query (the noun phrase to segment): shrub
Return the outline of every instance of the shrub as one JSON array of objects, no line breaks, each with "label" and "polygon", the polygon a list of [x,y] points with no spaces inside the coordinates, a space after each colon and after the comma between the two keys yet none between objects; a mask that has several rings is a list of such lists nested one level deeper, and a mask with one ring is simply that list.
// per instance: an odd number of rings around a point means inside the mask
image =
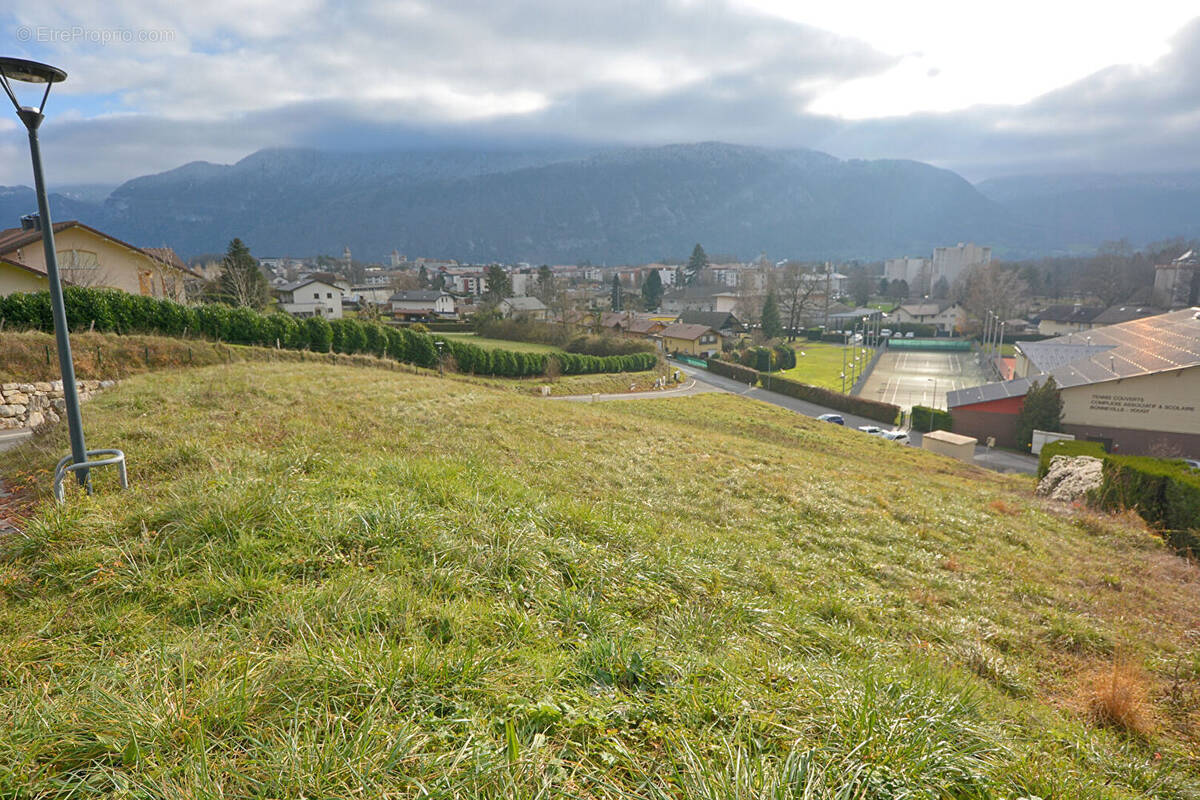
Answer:
[{"label": "shrub", "polygon": [[758,381],[759,375],[756,370],[736,364],[715,359],[709,359],[707,369],[715,374],[724,376],[752,386]]},{"label": "shrub", "polygon": [[308,348],[316,352],[329,352],[332,347],[332,328],[329,322],[323,318],[314,316],[304,319],[303,326]]},{"label": "shrub", "polygon": [[923,432],[927,432],[935,430],[943,430],[948,431],[952,430],[952,423],[951,414],[947,411],[918,405],[912,408],[911,416],[913,429]]},{"label": "shrub", "polygon": [[[432,368],[439,363],[434,337],[421,325],[397,329],[362,320],[312,317],[300,321],[282,313],[263,314],[246,307],[208,304],[193,308],[167,300],[132,295],[116,290],[68,287],[65,293],[69,326],[75,330],[91,327],[94,321],[96,330],[124,333],[140,332],[179,335],[188,329],[213,339],[242,344],[273,346],[348,354],[369,353]],[[602,355],[577,353],[557,357],[553,366],[566,374],[650,370],[657,362],[657,354],[645,351],[646,343],[603,337],[584,337],[581,348],[606,352]],[[449,340],[444,343],[448,363],[451,359],[460,369],[478,374],[520,377],[545,374],[551,361],[543,354],[486,349],[470,343]],[[0,316],[10,328],[53,330],[48,291],[34,294],[18,293],[0,299]]]},{"label": "shrub", "polygon": [[1039,463],[1037,476],[1039,480],[1048,472],[1050,461],[1054,456],[1062,455],[1071,457],[1085,455],[1103,459],[1107,455],[1102,445],[1098,442],[1071,440],[1058,440],[1045,444],[1040,453]]},{"label": "shrub", "polygon": [[[895,424],[900,408],[894,405],[841,393],[776,376],[771,376],[771,390],[799,399],[860,416],[886,424]],[[765,378],[761,375],[760,381]]]},{"label": "shrub", "polygon": [[1109,454],[1104,460],[1101,485],[1097,493],[1099,504],[1108,510],[1133,508],[1150,524],[1166,530],[1186,530],[1200,528],[1200,475],[1191,471],[1184,462],[1176,460],[1164,460],[1140,456],[1121,456]]}]

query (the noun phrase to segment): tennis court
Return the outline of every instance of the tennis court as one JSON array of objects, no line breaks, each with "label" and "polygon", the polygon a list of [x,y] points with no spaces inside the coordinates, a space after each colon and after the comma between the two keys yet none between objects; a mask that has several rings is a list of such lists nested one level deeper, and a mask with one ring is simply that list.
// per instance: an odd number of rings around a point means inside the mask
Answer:
[{"label": "tennis court", "polygon": [[946,409],[946,392],[979,385],[987,381],[972,351],[888,350],[880,358],[859,395],[866,398],[894,404],[907,410],[916,405]]}]

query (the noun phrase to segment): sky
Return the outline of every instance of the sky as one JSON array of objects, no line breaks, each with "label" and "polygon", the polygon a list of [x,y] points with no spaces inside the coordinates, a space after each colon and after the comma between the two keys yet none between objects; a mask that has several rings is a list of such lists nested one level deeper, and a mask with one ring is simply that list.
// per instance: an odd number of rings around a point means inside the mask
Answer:
[{"label": "sky", "polygon": [[[114,183],[199,160],[229,164],[263,147],[296,146],[328,149],[521,148],[577,143],[590,146],[710,141],[823,150],[841,158],[911,158],[956,170],[969,180],[1028,173],[1163,171],[1200,168],[1200,7],[1196,3],[1148,0],[1099,12],[1095,2],[1013,0],[1007,3],[744,0],[406,0],[361,2],[214,0],[191,4],[172,0],[44,1],[0,14],[6,54],[55,64],[70,76],[52,91],[41,135],[50,184]],[[27,142],[15,115],[0,115],[0,185],[30,184]]]}]

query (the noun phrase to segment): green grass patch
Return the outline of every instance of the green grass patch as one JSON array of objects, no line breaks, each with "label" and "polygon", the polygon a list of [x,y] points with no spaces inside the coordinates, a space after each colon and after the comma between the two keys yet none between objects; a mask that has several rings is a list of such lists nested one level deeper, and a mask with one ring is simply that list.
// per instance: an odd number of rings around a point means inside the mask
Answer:
[{"label": "green grass patch", "polygon": [[792,345],[796,353],[796,367],[773,374],[796,381],[837,391],[841,391],[844,385],[840,376],[843,370],[843,358],[848,358],[853,348],[848,349],[836,344],[811,341],[809,342],[797,342]]},{"label": "green grass patch", "polygon": [[[552,403],[466,381],[310,364],[233,365],[135,376],[84,406],[90,444],[126,450],[133,486],[124,493],[100,470],[92,498],[73,490],[61,509],[48,501],[48,470],[68,445],[60,428],[0,456],[0,474],[36,486],[38,504],[19,534],[0,535],[0,797],[223,797],[1078,798],[1193,797],[1199,777],[1194,696],[1174,665],[1195,663],[1197,571],[1126,520],[1057,510],[1033,500],[1030,479],[1001,476],[727,394],[596,405]],[[1158,726],[1142,738],[1092,724],[1074,703],[1082,678],[1117,654],[1146,666]]]},{"label": "green grass patch", "polygon": [[542,353],[561,353],[562,349],[550,345],[512,340],[505,340],[482,337],[473,333],[453,332],[433,334],[437,337],[449,339],[454,339],[488,348],[523,352]]}]

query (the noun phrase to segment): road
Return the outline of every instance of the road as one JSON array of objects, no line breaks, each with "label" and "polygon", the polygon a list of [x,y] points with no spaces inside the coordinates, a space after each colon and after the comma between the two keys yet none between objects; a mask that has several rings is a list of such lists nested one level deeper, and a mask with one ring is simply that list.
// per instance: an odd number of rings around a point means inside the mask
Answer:
[{"label": "road", "polygon": [[[684,396],[708,392],[725,392],[762,401],[812,417],[830,413],[840,414],[848,427],[875,425],[887,428],[876,421],[850,414],[778,393],[755,387],[687,365],[671,362],[674,366],[691,378],[691,382],[677,389],[654,392],[626,393],[594,396],[596,401],[611,400],[650,399]],[[989,451],[983,446],[977,446],[974,463],[980,467],[1006,473],[1010,472],[1036,474],[1037,458],[1007,451]],[[578,402],[589,402],[594,399],[590,394],[558,398]],[[921,447],[921,433],[910,430],[911,446]]]}]

